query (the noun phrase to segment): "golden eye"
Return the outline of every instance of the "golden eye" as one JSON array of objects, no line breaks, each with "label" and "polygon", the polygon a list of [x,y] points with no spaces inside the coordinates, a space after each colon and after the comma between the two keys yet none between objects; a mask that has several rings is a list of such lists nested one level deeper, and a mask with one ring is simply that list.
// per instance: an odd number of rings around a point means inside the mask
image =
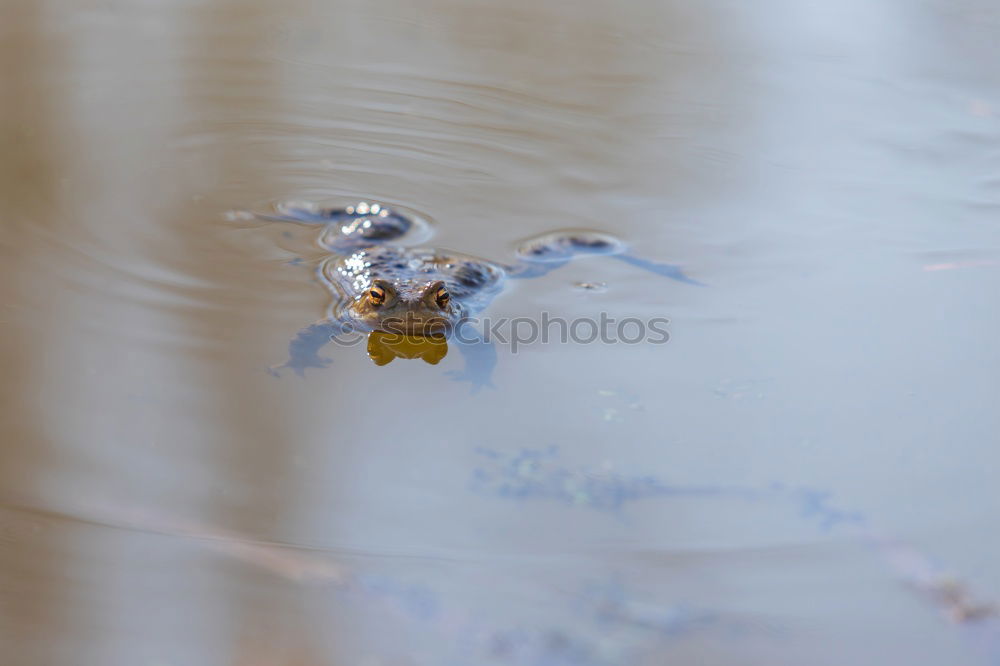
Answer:
[{"label": "golden eye", "polygon": [[435,295],[435,301],[438,306],[442,309],[446,308],[450,300],[450,295],[444,287],[440,287],[437,291]]},{"label": "golden eye", "polygon": [[385,301],[386,296],[385,291],[381,286],[376,285],[371,287],[368,296],[370,303],[375,306],[382,305]]}]

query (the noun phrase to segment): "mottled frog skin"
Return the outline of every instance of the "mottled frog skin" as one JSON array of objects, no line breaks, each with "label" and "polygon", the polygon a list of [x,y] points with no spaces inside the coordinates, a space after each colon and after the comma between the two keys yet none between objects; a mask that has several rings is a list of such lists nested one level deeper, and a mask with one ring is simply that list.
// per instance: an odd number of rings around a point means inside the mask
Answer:
[{"label": "mottled frog skin", "polygon": [[[349,334],[387,332],[413,337],[450,338],[460,349],[465,360],[465,370],[449,373],[453,379],[470,382],[474,390],[488,385],[496,359],[496,351],[467,325],[470,318],[486,308],[508,279],[522,279],[542,276],[581,255],[606,255],[665,277],[692,284],[698,284],[673,264],[651,262],[628,254],[623,243],[609,234],[589,231],[557,231],[525,241],[519,246],[514,264],[503,264],[438,248],[411,247],[406,244],[429,235],[429,226],[421,219],[376,203],[363,202],[342,207],[324,208],[312,204],[292,203],[278,205],[274,214],[256,216],[262,219],[322,225],[319,244],[331,254],[319,265],[319,278],[333,295],[327,318],[302,330],[289,345],[289,359],[276,369],[288,368],[301,375],[308,368],[326,367],[331,361],[318,355],[321,348],[333,339]],[[383,351],[375,360],[380,364],[388,363],[394,356]],[[415,358],[422,354],[411,351],[398,357]],[[369,340],[369,354],[374,340]]]},{"label": "mottled frog skin", "polygon": [[460,321],[482,310],[501,287],[507,272],[500,266],[487,261],[438,249],[424,248],[409,248],[393,245],[360,247],[342,256],[335,255],[323,262],[321,272],[324,282],[334,294],[334,310],[337,319],[349,320],[363,330],[372,331],[378,330],[397,331],[411,335],[447,335]]}]

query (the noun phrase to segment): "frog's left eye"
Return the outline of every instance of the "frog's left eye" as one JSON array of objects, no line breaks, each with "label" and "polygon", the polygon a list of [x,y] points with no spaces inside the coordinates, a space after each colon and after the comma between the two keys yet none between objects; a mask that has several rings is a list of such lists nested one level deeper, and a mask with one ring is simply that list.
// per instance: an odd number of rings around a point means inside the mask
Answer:
[{"label": "frog's left eye", "polygon": [[450,301],[450,295],[447,290],[443,287],[439,287],[435,293],[435,302],[441,309],[445,309],[448,305]]},{"label": "frog's left eye", "polygon": [[382,305],[386,299],[386,293],[384,288],[378,285],[373,285],[368,293],[368,298],[370,303],[375,306]]}]

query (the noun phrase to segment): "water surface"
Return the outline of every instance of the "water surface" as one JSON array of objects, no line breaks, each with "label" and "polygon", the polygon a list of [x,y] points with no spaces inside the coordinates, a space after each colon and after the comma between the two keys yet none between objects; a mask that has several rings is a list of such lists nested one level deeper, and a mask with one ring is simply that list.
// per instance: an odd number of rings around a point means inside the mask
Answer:
[{"label": "water surface", "polygon": [[[13,0],[0,29],[4,150],[0,152],[2,353],[0,436],[0,642],[10,664],[189,666],[229,664],[361,665],[910,664],[989,664],[1000,660],[1000,620],[978,607],[1000,598],[997,478],[1000,170],[1000,14],[990,2],[760,2],[538,3],[185,1],[124,3]],[[331,368],[274,379],[268,372],[297,330],[323,317],[328,299],[310,269],[321,256],[313,230],[232,219],[226,211],[265,208],[282,199],[346,199],[402,205],[433,219],[437,245],[505,261],[519,240],[554,228],[583,227],[616,233],[648,258],[679,263],[706,288],[663,280],[623,263],[590,257],[538,280],[515,283],[492,304],[492,316],[670,317],[668,345],[538,345],[499,351],[493,389],[473,394],[441,373],[461,363],[455,352],[435,367],[411,359],[376,368],[360,348],[336,350]]]}]

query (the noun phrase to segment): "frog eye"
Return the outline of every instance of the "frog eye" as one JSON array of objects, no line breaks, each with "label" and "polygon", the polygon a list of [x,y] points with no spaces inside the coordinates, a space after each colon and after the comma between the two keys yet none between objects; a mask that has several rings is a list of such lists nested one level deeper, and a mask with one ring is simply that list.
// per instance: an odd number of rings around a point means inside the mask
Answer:
[{"label": "frog eye", "polygon": [[378,285],[373,285],[370,289],[368,293],[369,302],[374,306],[382,305],[386,299],[386,293],[384,288]]},{"label": "frog eye", "polygon": [[450,301],[450,295],[444,286],[438,288],[435,294],[435,303],[442,309],[446,308]]}]

